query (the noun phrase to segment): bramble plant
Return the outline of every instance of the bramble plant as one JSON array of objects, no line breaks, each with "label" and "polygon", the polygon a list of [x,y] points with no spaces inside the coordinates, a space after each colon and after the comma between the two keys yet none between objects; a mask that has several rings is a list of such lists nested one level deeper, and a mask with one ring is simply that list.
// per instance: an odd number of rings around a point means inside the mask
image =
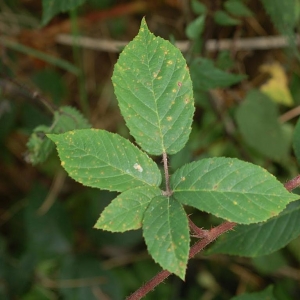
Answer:
[{"label": "bramble plant", "polygon": [[[112,79],[121,112],[131,133],[139,147],[117,134],[95,129],[81,129],[58,134],[47,135],[56,145],[62,165],[71,177],[84,185],[121,193],[104,209],[94,228],[115,232],[122,232],[142,228],[145,241],[149,252],[155,261],[165,270],[129,298],[138,300],[172,272],[184,280],[188,260],[223,233],[235,227],[235,231],[226,235],[231,239],[215,245],[232,253],[242,255],[266,254],[286,245],[295,235],[288,235],[285,240],[276,241],[271,245],[262,244],[258,250],[247,238],[247,231],[258,231],[257,238],[263,240],[294,207],[289,205],[288,210],[284,210],[289,203],[299,199],[298,195],[289,192],[292,188],[284,187],[275,177],[259,166],[233,158],[220,157],[203,159],[189,163],[176,170],[173,174],[169,175],[168,157],[180,151],[185,145],[189,137],[194,111],[193,89],[188,67],[180,51],[169,42],[152,34],[143,18],[138,35],[123,50],[115,67]],[[210,230],[199,229],[190,219],[184,209],[185,205],[204,211],[227,221]],[[159,166],[147,155],[162,156],[163,168],[163,177]],[[190,232],[200,240],[190,248]],[[242,243],[238,238],[242,231],[245,235],[245,239]],[[237,247],[233,247],[232,241],[240,241]]]}]

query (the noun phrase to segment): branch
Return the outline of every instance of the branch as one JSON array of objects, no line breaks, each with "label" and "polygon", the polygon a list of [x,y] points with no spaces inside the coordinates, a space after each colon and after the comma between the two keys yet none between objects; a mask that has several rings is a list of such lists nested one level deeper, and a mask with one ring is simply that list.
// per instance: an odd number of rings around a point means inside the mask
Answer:
[{"label": "branch", "polygon": [[[197,236],[202,238],[192,246],[189,253],[189,259],[193,258],[196,254],[203,250],[205,247],[211,243],[221,235],[234,228],[237,224],[233,222],[224,222],[218,226],[215,227],[209,230],[204,230],[198,227],[189,219],[189,225],[191,229]],[[125,300],[139,300],[145,296],[145,295],[151,291],[158,285],[165,280],[168,276],[173,274],[166,270],[160,272],[144,285],[137,290]],[[300,175],[299,175],[289,181],[284,185],[287,190],[290,191],[294,189],[300,185]]]},{"label": "branch", "polygon": [[284,186],[287,190],[291,192],[291,191],[299,186],[300,186],[300,175],[297,176],[284,184]]},{"label": "branch", "polygon": [[[204,248],[222,234],[234,228],[237,223],[229,222],[224,222],[218,226],[211,229],[207,231],[206,237],[194,244],[191,248],[189,254],[189,259],[193,257]],[[166,270],[163,270],[154,277],[144,285],[127,298],[127,300],[139,300],[145,296],[145,295],[151,291],[158,285],[165,280],[168,276],[173,274]]]},{"label": "branch", "polygon": [[[205,44],[206,51],[212,52],[217,51],[224,50],[228,50],[234,47],[235,51],[246,50],[260,50],[278,48],[282,48],[287,47],[289,43],[287,38],[283,36],[262,36],[264,37],[244,38],[235,40],[231,39],[226,39],[218,40],[212,39],[207,41]],[[109,52],[114,52],[119,53],[128,43],[128,41],[119,41],[104,39],[99,39],[83,36],[79,37],[74,40],[73,36],[68,34],[58,34],[56,37],[56,42],[64,45],[68,45],[72,46],[74,45],[88,49]],[[175,43],[176,47],[180,49],[182,52],[186,52],[190,46],[190,42],[187,40],[182,40]],[[299,35],[295,35],[296,44],[300,44],[300,40]]]}]

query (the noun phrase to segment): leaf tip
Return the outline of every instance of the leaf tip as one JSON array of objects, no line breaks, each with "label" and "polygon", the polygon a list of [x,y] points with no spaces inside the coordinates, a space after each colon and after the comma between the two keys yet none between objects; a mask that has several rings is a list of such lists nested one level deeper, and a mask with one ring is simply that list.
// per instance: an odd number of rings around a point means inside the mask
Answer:
[{"label": "leaf tip", "polygon": [[56,134],[46,134],[47,138],[49,138],[51,141],[56,142]]}]

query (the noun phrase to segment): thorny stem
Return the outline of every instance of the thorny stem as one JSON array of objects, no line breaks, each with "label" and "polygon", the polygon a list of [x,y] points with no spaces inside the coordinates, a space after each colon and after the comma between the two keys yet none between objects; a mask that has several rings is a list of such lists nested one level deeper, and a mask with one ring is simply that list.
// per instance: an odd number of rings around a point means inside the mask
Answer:
[{"label": "thorny stem", "polygon": [[166,190],[164,191],[164,195],[167,196],[171,196],[172,194],[172,192],[170,188],[169,176],[168,163],[167,157],[167,153],[163,152],[163,160],[164,170],[165,178]]},{"label": "thorny stem", "polygon": [[[218,226],[213,228],[207,232],[207,236],[194,244],[191,248],[189,254],[189,258],[193,257],[205,247],[213,241],[219,236],[229,230],[233,229],[236,223],[230,222],[224,222]],[[152,290],[159,284],[165,280],[168,276],[173,274],[166,270],[160,272],[143,286],[140,288],[127,298],[127,300],[139,300]]]},{"label": "thorny stem", "polygon": [[300,175],[297,176],[284,184],[285,188],[289,191],[291,191],[299,186],[300,186]]},{"label": "thorny stem", "polygon": [[198,227],[198,226],[194,224],[192,220],[188,217],[189,222],[189,226],[191,230],[191,231],[195,234],[191,236],[199,238],[202,239],[200,238],[204,238],[208,235],[207,234],[209,231]]},{"label": "thorny stem", "polygon": [[[200,240],[193,245],[190,250],[189,255],[189,259],[193,257],[221,235],[226,232],[233,229],[237,223],[231,222],[225,222],[209,230],[204,230],[198,227],[189,219],[189,224],[192,231],[199,236]],[[126,300],[139,300],[152,290],[158,285],[166,279],[171,274],[168,270],[164,270],[160,272],[144,285],[134,292],[133,294],[126,298]],[[285,183],[285,188],[289,191],[291,191],[300,185],[300,174],[291,180]],[[165,164],[166,155],[164,152],[163,157],[164,159],[165,175],[168,174],[166,171],[167,163],[167,159]],[[169,175],[166,181],[167,188],[168,187],[167,182],[169,182]]]}]

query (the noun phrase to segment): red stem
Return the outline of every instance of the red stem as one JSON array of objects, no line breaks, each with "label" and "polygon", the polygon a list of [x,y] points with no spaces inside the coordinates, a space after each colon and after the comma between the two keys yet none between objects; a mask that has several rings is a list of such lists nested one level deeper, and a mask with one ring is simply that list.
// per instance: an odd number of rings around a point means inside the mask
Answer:
[{"label": "red stem", "polygon": [[[237,223],[231,222],[224,222],[218,226],[215,227],[210,230],[204,230],[198,227],[189,219],[189,224],[192,231],[202,239],[195,243],[191,248],[189,254],[189,259],[192,258],[209,244],[221,235],[226,232],[233,229]],[[160,272],[144,285],[137,290],[131,295],[125,299],[130,300],[139,300],[145,296],[145,295],[151,291],[158,285],[166,279],[171,274],[168,270],[164,270]],[[289,181],[284,185],[287,190],[290,191],[294,189],[300,185],[300,174],[298,176]]]},{"label": "red stem", "polygon": [[300,175],[297,176],[284,184],[285,188],[289,191],[291,191],[299,186],[300,186]]},{"label": "red stem", "polygon": [[[207,232],[206,237],[199,241],[194,244],[191,248],[189,254],[189,258],[193,257],[205,247],[213,241],[219,236],[229,230],[233,229],[236,223],[230,222],[224,222],[218,226],[213,228]],[[143,297],[149,292],[151,291],[158,285],[165,280],[168,276],[172,274],[168,271],[164,270],[160,272],[144,285],[127,298],[127,300],[139,300]]]}]

